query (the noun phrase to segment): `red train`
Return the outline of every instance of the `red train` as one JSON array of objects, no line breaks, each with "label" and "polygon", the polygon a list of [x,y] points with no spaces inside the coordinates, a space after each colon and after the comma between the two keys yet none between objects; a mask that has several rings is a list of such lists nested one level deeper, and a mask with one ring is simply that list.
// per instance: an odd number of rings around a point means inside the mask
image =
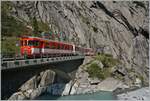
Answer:
[{"label": "red train", "polygon": [[84,48],[77,46],[76,46],[73,44],[69,44],[67,43],[54,41],[50,40],[37,37],[21,37],[20,41],[21,43],[21,55],[23,56],[27,55],[26,56],[31,58],[35,57],[46,56],[59,56],[76,55],[94,55],[94,51],[90,48]]}]

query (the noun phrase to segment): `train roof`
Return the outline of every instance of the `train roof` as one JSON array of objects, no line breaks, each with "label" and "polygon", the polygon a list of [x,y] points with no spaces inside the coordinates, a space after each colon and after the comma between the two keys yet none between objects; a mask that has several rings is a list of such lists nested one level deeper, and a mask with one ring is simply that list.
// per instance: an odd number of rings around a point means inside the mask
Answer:
[{"label": "train roof", "polygon": [[64,42],[54,41],[55,40],[46,39],[38,37],[29,36],[25,36],[20,38],[33,38],[42,40],[49,41],[57,42],[65,44],[74,45],[69,43]]}]

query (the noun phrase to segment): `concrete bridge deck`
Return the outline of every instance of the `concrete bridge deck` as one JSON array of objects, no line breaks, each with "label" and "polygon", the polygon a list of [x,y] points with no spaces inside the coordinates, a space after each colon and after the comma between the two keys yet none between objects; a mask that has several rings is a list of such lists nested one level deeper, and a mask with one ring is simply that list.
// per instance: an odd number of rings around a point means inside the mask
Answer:
[{"label": "concrete bridge deck", "polygon": [[18,68],[31,66],[38,65],[47,64],[61,62],[67,61],[71,60],[84,59],[85,56],[66,56],[64,57],[58,57],[48,58],[44,58],[30,59],[19,60],[7,61],[2,61],[1,66],[2,64],[2,66],[1,70],[5,70],[9,69]]}]

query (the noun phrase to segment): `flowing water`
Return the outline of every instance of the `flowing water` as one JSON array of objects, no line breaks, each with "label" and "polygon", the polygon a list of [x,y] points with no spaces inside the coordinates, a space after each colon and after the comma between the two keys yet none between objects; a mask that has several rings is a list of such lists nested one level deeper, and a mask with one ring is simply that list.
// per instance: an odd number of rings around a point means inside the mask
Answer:
[{"label": "flowing water", "polygon": [[84,94],[76,95],[62,96],[53,96],[48,93],[46,93],[36,98],[36,100],[116,100],[116,96],[112,94],[114,93],[111,92],[102,91],[98,92],[90,94]]}]

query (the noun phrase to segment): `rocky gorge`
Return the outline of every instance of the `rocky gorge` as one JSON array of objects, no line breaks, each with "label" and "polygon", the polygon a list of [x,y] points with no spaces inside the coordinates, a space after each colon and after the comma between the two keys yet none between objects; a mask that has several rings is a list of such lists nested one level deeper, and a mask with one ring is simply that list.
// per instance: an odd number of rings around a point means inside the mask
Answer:
[{"label": "rocky gorge", "polygon": [[86,57],[82,65],[77,70],[75,78],[67,83],[54,83],[55,73],[53,70],[49,70],[42,72],[38,75],[32,78],[20,87],[20,91],[12,95],[9,99],[33,99],[35,98],[44,92],[48,92],[54,95],[66,95],[86,93],[90,93],[95,92],[101,90],[119,92],[126,89],[135,88],[149,85],[149,46],[149,1],[12,1],[8,2],[10,9],[8,15],[13,17],[19,22],[23,23],[25,27],[29,27],[34,30],[35,28],[34,23],[32,25],[33,19],[37,21],[38,31],[42,32],[44,31],[59,32],[63,32],[67,37],[67,41],[83,47],[89,47],[95,49],[96,52],[102,54],[110,54],[114,59],[118,59],[120,62],[119,64],[111,66],[109,75],[104,79],[92,78],[90,77],[87,69],[93,62],[98,65],[99,68],[105,69],[105,65],[107,65],[107,61],[100,61],[92,57]]},{"label": "rocky gorge", "polygon": [[[110,72],[105,72],[108,73],[103,75],[108,75],[103,79],[96,77],[90,77],[90,75],[87,70],[87,67],[95,63],[97,64],[99,68],[104,68],[104,66],[101,61],[96,60],[95,57],[93,57],[89,56],[85,58],[82,65],[80,65],[77,71],[76,70],[75,77],[71,80],[65,80],[65,78],[62,79],[64,79],[63,81],[59,81],[65,73],[63,73],[60,77],[56,76],[58,72],[55,71],[51,69],[48,69],[33,77],[21,86],[18,90],[19,91],[15,93],[8,99],[11,100],[16,100],[31,99],[35,99],[39,96],[45,93],[56,96],[64,96],[81,94],[85,94],[97,92],[102,91],[108,91],[116,93],[114,94],[119,94],[125,92],[125,91],[134,90],[142,87],[143,86],[141,78],[137,77],[136,76],[132,74],[133,75],[126,74],[126,76],[119,75],[125,71],[121,71],[118,73],[115,72],[114,68],[116,68],[116,66],[120,66],[120,64],[116,65],[113,67],[112,67]],[[111,76],[107,74],[109,73],[112,75]],[[119,71],[119,69],[116,70]]]}]

